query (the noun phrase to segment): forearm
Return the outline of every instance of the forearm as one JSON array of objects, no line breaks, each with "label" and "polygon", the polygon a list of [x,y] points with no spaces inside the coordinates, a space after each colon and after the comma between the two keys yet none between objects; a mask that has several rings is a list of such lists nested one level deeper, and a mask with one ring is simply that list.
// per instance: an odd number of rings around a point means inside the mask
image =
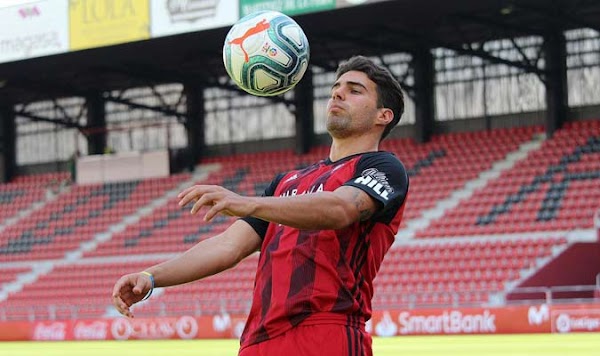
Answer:
[{"label": "forearm", "polygon": [[358,219],[358,212],[354,207],[332,192],[321,192],[310,194],[285,197],[265,197],[255,198],[255,202],[256,206],[253,215],[264,220],[300,229],[308,230],[327,229],[339,229],[347,226]]},{"label": "forearm", "polygon": [[188,283],[220,272],[232,267],[239,261],[233,257],[233,255],[226,245],[217,242],[216,237],[207,239],[202,241],[184,253],[172,259],[146,269],[150,273],[154,276],[156,287],[164,287]]},{"label": "forearm", "polygon": [[225,232],[200,242],[180,256],[146,269],[149,273],[153,274],[156,287],[163,287],[188,283],[221,272],[234,266],[247,256],[258,250],[262,241],[256,233],[245,221],[237,220]]}]

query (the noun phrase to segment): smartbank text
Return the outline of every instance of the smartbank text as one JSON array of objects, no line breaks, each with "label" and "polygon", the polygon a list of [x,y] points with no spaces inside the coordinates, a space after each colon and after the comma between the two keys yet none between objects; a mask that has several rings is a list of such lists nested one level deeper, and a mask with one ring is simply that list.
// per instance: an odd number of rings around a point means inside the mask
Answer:
[{"label": "smartbank text", "polygon": [[409,312],[405,311],[400,313],[398,318],[400,334],[440,334],[483,333],[492,333],[496,332],[495,315],[484,309],[483,313],[477,314],[464,314],[459,311],[444,311],[442,314],[425,316],[413,315]]}]

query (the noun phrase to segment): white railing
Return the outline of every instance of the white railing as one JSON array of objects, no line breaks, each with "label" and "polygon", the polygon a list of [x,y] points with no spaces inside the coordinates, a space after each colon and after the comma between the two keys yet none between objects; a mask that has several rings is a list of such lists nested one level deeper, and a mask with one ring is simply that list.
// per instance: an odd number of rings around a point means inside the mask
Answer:
[{"label": "white railing", "polygon": [[[600,273],[596,277],[596,285],[559,286],[551,287],[528,287],[516,288],[509,293],[508,300],[500,302],[491,302],[491,298],[499,291],[482,290],[442,291],[438,292],[424,291],[415,291],[408,293],[382,292],[376,293],[376,301],[373,305],[373,310],[396,309],[483,307],[533,303],[559,304],[574,303],[600,302]],[[144,305],[134,307],[134,311],[138,317],[156,317],[190,315],[195,316],[210,315],[226,311],[232,314],[248,314],[250,306],[250,300],[243,300],[222,298],[217,300],[197,300],[193,299],[179,301],[148,300]],[[88,305],[52,305],[48,306],[28,305],[20,306],[0,306],[0,321],[14,321],[18,320],[27,321],[76,319],[96,318],[104,316],[104,312],[111,309],[109,305],[102,306],[91,312]],[[566,293],[569,297],[563,298]]]},{"label": "white railing", "polygon": [[521,287],[511,290],[508,297],[507,304],[512,304],[538,302],[548,304],[557,304],[587,302],[599,300],[596,293],[600,290],[600,288],[598,284],[594,285],[555,286],[549,287]]}]

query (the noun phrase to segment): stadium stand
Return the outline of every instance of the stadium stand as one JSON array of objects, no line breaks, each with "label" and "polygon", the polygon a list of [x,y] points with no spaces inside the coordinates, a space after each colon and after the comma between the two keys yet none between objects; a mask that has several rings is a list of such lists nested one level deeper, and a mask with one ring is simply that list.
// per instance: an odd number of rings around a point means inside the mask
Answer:
[{"label": "stadium stand", "polygon": [[427,228],[416,234],[420,237],[465,236],[463,235],[531,232],[538,231],[565,231],[578,228],[593,228],[593,215],[600,199],[600,120],[570,123],[551,138],[544,142],[543,146],[486,186],[480,189],[469,199],[463,201],[456,207],[434,222]]},{"label": "stadium stand", "polygon": [[64,173],[48,173],[18,177],[12,182],[0,185],[0,226],[11,218],[17,218],[18,213],[31,209],[35,203],[45,200],[46,189],[56,188],[60,183],[68,180],[68,174]]},{"label": "stadium stand", "polygon": [[83,242],[92,240],[95,234],[105,232],[111,225],[120,221],[125,217],[152,200],[162,196],[166,190],[173,188],[179,182],[186,179],[187,175],[175,175],[167,178],[139,181],[80,186],[75,185],[69,190],[22,220],[16,225],[7,227],[3,232],[0,238],[0,254],[4,261],[29,261],[62,258],[66,252],[76,249]]},{"label": "stadium stand", "polygon": [[[599,170],[597,155],[600,121],[591,121],[569,125],[509,169],[418,233],[415,239],[403,239],[403,229],[398,234],[399,242],[387,257],[376,280],[374,308],[433,305],[468,305],[488,303],[493,295],[505,293],[524,273],[539,268],[539,261],[553,257],[568,246],[567,230],[591,224],[593,219],[582,213],[598,199],[600,177],[592,173]],[[23,283],[22,288],[9,291],[5,300],[0,302],[0,310],[12,310],[3,318],[35,320],[106,316],[112,314],[109,297],[113,283],[119,276],[173,256],[199,241],[223,230],[233,219],[220,217],[209,224],[196,223],[172,198],[166,199],[144,216],[124,223],[123,217],[133,214],[184,181],[191,179],[188,173],[162,179],[73,187],[2,234],[0,249],[2,261],[13,263],[0,267],[8,283],[15,281],[17,273],[27,273],[27,268],[9,267],[24,261],[52,262],[54,266],[31,281]],[[418,144],[408,139],[393,139],[386,141],[383,147],[396,153],[404,162],[411,176],[411,190],[404,224],[417,218],[469,182],[474,180],[542,131],[539,126],[468,133],[456,133],[436,136],[427,144]],[[224,310],[236,313],[247,313],[258,255],[253,255],[231,270],[195,283],[160,290],[149,300],[136,307],[138,314],[155,315],[214,314]],[[250,153],[204,159],[202,165],[218,164],[219,168],[197,183],[222,185],[243,194],[260,194],[276,173],[299,167],[326,157],[328,148],[323,145],[300,157],[289,151]],[[492,208],[510,197],[509,203],[517,207],[522,195],[530,194],[532,200],[521,205],[534,208],[527,216],[517,209],[504,216]],[[110,236],[73,261],[65,257],[82,243],[106,232]],[[536,212],[545,205],[544,213],[553,212],[549,223],[541,222]],[[492,210],[497,212],[490,224],[476,224]],[[548,192],[553,192],[555,206],[543,202]],[[509,218],[523,222],[524,229],[510,225]],[[557,229],[566,230],[564,234],[544,234]],[[497,236],[507,232],[522,233],[508,236]],[[122,229],[114,229],[114,224],[121,222]],[[556,221],[569,222],[559,226]]]}]

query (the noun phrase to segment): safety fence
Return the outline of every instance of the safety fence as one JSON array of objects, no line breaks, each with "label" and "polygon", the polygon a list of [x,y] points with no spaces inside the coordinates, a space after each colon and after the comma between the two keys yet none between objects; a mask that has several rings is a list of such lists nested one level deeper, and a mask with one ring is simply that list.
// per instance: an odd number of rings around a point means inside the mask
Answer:
[{"label": "safety fence", "polygon": [[[539,333],[600,332],[600,302],[586,304],[566,304],[556,305],[542,304],[518,305],[490,308],[479,307],[467,308],[406,309],[383,310],[375,311],[371,319],[366,324],[367,331],[374,335],[384,337],[408,335],[438,335]],[[217,338],[239,338],[244,327],[246,315],[222,313],[217,315],[144,318],[129,319],[124,317],[107,319],[19,322],[0,322],[0,340],[52,340],[56,341],[73,340],[116,340],[139,339],[194,339]]]}]

